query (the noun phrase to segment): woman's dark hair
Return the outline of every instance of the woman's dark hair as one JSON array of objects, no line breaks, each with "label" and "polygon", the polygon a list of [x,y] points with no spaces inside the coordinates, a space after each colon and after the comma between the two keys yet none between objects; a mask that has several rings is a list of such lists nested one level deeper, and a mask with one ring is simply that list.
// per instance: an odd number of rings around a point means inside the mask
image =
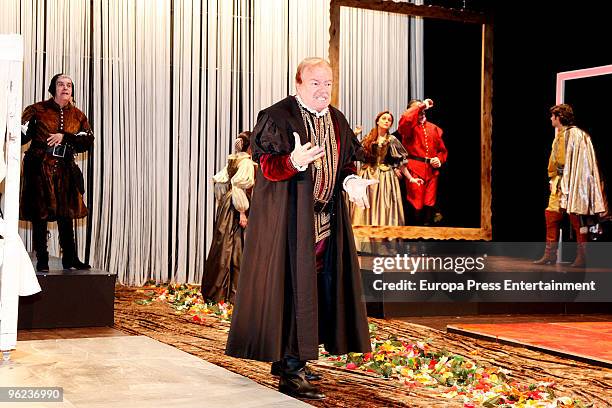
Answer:
[{"label": "woman's dark hair", "polygon": [[242,131],[237,137],[235,143],[235,148],[236,152],[247,152],[247,151],[250,146],[250,141],[251,133],[253,132],[247,131]]},{"label": "woman's dark hair", "polygon": [[[57,85],[57,81],[61,76],[65,76],[69,78],[66,74],[62,73],[58,73],[52,77],[51,81],[48,88],[48,92],[54,97],[55,97]],[[71,95],[74,101],[74,93],[75,95],[74,88],[74,83],[71,78],[72,88],[72,95]]]},{"label": "woman's dark hair", "polygon": [[393,124],[394,118],[391,112],[386,110],[377,114],[375,121],[375,126],[362,141],[362,146],[366,152],[371,153],[371,147],[378,137],[378,122],[381,117],[385,114],[390,114],[391,118]]},{"label": "woman's dark hair", "polygon": [[558,117],[560,122],[564,126],[569,126],[574,125],[575,121],[574,114],[573,110],[571,106],[567,104],[559,104],[550,108],[550,113],[553,115]]}]

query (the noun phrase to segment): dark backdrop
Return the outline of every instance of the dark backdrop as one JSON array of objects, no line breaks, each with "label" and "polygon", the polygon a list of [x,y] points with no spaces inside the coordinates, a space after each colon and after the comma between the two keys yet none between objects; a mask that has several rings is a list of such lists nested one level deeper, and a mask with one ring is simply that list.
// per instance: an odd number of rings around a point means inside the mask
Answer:
[{"label": "dark backdrop", "polygon": [[[612,35],[612,25],[600,2],[592,1],[573,2],[565,1],[540,1],[536,8],[525,2],[485,1],[468,1],[466,7],[492,14],[494,21],[494,90],[493,113],[493,239],[499,241],[542,241],[544,237],[544,210],[546,206],[548,181],[546,167],[554,132],[550,123],[548,109],[555,104],[556,76],[559,72],[612,64],[612,55],[607,45]],[[574,104],[578,124],[591,133],[602,173],[610,180],[612,176],[612,161],[605,156],[612,150],[612,137],[608,120],[611,115],[612,81],[609,76],[591,80],[579,80],[567,82],[566,101]],[[433,55],[431,51],[426,51],[425,92],[429,95],[440,93],[439,118],[432,115],[432,121],[445,122],[449,142],[461,139],[457,126],[446,121],[459,121],[445,104],[443,93],[456,94],[465,84],[452,85],[432,82],[462,68],[462,64],[442,63],[447,57]],[[446,182],[446,200],[452,207],[449,216],[464,206],[465,197],[474,195],[471,185],[462,190],[457,183]],[[439,24],[425,24],[426,44],[456,43],[457,38],[446,29],[440,29]],[[451,150],[448,172],[460,172],[465,165],[457,162],[462,159]],[[458,8],[463,5],[463,1],[430,1],[426,3]],[[454,50],[450,59],[461,62]],[[446,91],[440,90],[441,86],[448,86]]]},{"label": "dark backdrop", "polygon": [[432,98],[435,107],[427,111],[428,120],[442,128],[444,141],[449,153],[447,162],[440,170],[437,206],[444,218],[440,226],[465,227],[480,227],[480,163],[480,133],[481,26],[476,24],[467,24],[449,21],[426,19],[424,25],[424,80],[425,98]]}]

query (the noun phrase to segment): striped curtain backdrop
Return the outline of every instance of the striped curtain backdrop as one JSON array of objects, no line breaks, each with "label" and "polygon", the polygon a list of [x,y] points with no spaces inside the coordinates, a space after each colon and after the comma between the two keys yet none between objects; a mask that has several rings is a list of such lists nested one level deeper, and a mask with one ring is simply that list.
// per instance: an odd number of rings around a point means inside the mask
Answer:
[{"label": "striped curtain backdrop", "polygon": [[[85,197],[91,215],[76,223],[80,258],[88,258],[94,267],[117,273],[119,282],[137,286],[148,280],[199,283],[211,238],[215,208],[211,177],[224,165],[237,134],[254,126],[258,111],[294,92],[293,78],[296,67],[303,58],[316,55],[328,58],[329,0],[3,0],[0,32],[24,34],[24,106],[49,97],[46,89],[51,78],[56,72],[65,72],[74,78],[76,104],[89,118],[96,138],[93,149],[77,159],[87,180]],[[381,46],[377,36],[382,25],[388,38],[406,39],[388,44],[389,53],[394,45],[411,41],[409,20],[389,22],[398,16],[388,16],[373,20],[367,28],[349,25],[355,36],[361,36],[363,50]],[[356,109],[351,95],[358,95],[362,102],[368,99],[368,93],[387,88],[381,98],[403,100],[411,85],[404,74],[395,78],[390,70],[386,84],[365,90],[356,82],[351,89],[343,89],[342,109]],[[51,230],[50,254],[60,255],[56,230]],[[22,239],[31,248],[30,224],[21,223]],[[354,124],[371,116],[369,111],[353,117],[349,115]],[[396,87],[400,95],[392,96]],[[404,63],[403,72],[411,65]]]},{"label": "striped curtain backdrop", "polygon": [[[339,104],[351,125],[362,125],[364,131],[360,137],[364,137],[375,125],[374,120],[377,114],[384,110],[390,110],[395,118],[392,130],[397,127],[400,115],[406,108],[407,102],[413,98],[423,98],[423,74],[422,70],[423,52],[423,19],[383,12],[342,7],[340,15],[340,46],[339,59],[340,69]],[[416,0],[414,4],[422,4],[423,0]]]}]

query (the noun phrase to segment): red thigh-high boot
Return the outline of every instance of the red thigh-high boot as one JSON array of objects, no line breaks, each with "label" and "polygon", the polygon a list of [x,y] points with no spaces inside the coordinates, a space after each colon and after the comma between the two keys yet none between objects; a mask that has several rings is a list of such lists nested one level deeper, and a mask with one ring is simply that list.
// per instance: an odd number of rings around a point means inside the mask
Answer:
[{"label": "red thigh-high boot", "polygon": [[558,245],[560,224],[564,213],[546,210],[545,212],[546,224],[546,245],[543,257],[538,260],[533,262],[534,264],[543,265],[543,264],[548,265],[556,263],[557,259],[557,251]]},{"label": "red thigh-high boot", "polygon": [[570,214],[570,222],[574,231],[576,235],[577,246],[577,250],[576,257],[574,261],[571,265],[571,267],[583,268],[586,264],[586,244],[588,240],[586,231],[583,233],[581,233],[581,229],[580,216],[576,214]]}]

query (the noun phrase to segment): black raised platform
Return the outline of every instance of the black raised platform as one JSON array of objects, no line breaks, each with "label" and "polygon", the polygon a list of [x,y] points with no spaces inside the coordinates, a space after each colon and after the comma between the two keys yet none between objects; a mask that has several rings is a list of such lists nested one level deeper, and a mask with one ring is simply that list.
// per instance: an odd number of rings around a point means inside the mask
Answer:
[{"label": "black raised platform", "polygon": [[112,326],[114,322],[114,295],[116,275],[103,270],[96,269],[86,270],[61,270],[61,260],[55,258],[50,260],[51,271],[45,273],[37,272],[37,276],[42,292],[34,295],[20,298],[18,316],[18,329]]}]

